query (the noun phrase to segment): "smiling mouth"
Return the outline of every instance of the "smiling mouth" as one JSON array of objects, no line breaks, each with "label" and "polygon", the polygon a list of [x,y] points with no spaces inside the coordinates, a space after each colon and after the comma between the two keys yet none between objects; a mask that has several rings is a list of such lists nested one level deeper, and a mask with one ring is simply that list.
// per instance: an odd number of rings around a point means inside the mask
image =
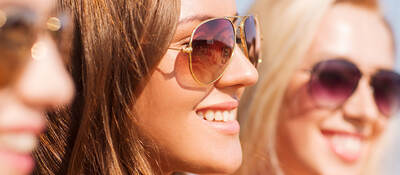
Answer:
[{"label": "smiling mouth", "polygon": [[202,119],[212,122],[225,122],[234,121],[236,117],[236,113],[235,110],[207,110],[205,111],[201,111],[197,112],[197,116]]},{"label": "smiling mouth", "polygon": [[235,136],[239,133],[240,129],[240,125],[236,119],[236,110],[234,109],[225,109],[227,110],[219,109],[206,109],[208,110],[203,110],[196,112],[197,114],[197,118],[201,120],[205,125],[220,133],[224,135]]},{"label": "smiling mouth", "polygon": [[352,163],[357,161],[362,155],[362,149],[364,145],[362,136],[356,134],[340,132],[322,132],[324,137],[327,139],[329,146],[333,153],[346,162]]},{"label": "smiling mouth", "polygon": [[21,133],[5,133],[0,134],[0,158],[2,161],[6,160],[7,165],[10,169],[14,169],[24,174],[29,174],[33,169],[35,164],[32,155],[32,151],[36,148],[38,144],[37,135],[32,133],[25,133],[21,132]]}]

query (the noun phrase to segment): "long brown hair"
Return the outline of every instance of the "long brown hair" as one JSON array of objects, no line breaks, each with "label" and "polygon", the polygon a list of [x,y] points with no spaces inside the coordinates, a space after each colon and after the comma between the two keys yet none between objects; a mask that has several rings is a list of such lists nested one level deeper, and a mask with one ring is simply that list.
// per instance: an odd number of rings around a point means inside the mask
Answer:
[{"label": "long brown hair", "polygon": [[60,9],[69,9],[75,18],[75,32],[72,53],[69,69],[74,77],[77,90],[77,97],[71,106],[62,108],[48,115],[48,131],[41,137],[40,146],[35,153],[37,164],[34,174],[111,174],[115,175],[130,174],[158,174],[160,170],[154,160],[148,156],[148,146],[144,145],[136,126],[133,106],[145,83],[146,79],[165,53],[174,35],[178,20],[180,0],[115,0],[111,1],[101,0],[92,1],[78,0],[59,0]]}]

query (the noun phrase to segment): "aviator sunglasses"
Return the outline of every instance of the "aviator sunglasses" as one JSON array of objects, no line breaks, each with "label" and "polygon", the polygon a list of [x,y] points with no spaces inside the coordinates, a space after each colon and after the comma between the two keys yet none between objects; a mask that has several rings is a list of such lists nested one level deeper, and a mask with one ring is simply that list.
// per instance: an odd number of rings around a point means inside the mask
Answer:
[{"label": "aviator sunglasses", "polygon": [[[214,18],[201,22],[193,31],[189,42],[184,48],[168,48],[181,51],[189,55],[189,68],[193,78],[199,85],[209,85],[221,78],[232,57],[235,46],[237,43],[245,55],[255,67],[261,62],[260,55],[260,38],[258,24],[256,18],[253,16],[228,16],[230,17]],[[236,29],[235,27],[235,21],[240,18],[240,24],[239,22]]]},{"label": "aviator sunglasses", "polygon": [[38,51],[40,42],[37,42],[39,36],[43,35],[47,32],[57,45],[60,52],[61,53],[65,52],[67,47],[68,42],[60,42],[64,39],[70,38],[71,37],[66,35],[68,27],[66,27],[69,22],[68,16],[64,15],[57,17],[51,17],[47,18],[47,21],[42,21],[34,11],[28,8],[16,6],[11,6],[13,7],[0,8],[0,88],[12,82],[22,71],[24,67],[30,59],[35,58],[35,54],[39,54]]},{"label": "aviator sunglasses", "polygon": [[[322,61],[314,65],[311,71],[311,78],[309,82],[309,92],[317,105],[325,107],[335,108],[343,105],[348,98],[354,93],[362,76],[361,72],[357,66],[351,62],[343,59],[333,59]],[[380,112],[384,115],[388,117],[394,114],[399,110],[400,104],[400,75],[390,70],[384,70],[382,69],[371,75],[369,83],[373,91],[374,100]]]}]

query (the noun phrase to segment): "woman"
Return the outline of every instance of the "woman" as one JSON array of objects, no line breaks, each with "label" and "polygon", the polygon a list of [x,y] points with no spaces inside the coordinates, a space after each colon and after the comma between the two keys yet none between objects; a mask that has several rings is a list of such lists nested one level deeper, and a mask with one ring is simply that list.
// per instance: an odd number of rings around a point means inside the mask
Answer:
[{"label": "woman", "polygon": [[40,135],[46,127],[44,112],[59,105],[65,105],[72,99],[73,93],[72,79],[68,76],[64,66],[61,51],[57,49],[56,41],[61,41],[61,36],[65,36],[66,23],[62,23],[64,18],[58,18],[51,16],[53,11],[53,1],[49,0],[39,0],[35,1],[25,0],[16,1],[12,0],[2,0],[0,3],[0,170],[1,174],[10,175],[16,175],[29,174],[33,171],[34,164],[33,157],[30,155],[37,145],[39,133]]},{"label": "woman", "polygon": [[[66,0],[61,3],[64,8],[70,8],[75,14],[77,21],[75,49],[77,62],[72,66],[78,88],[78,96],[70,112],[60,112],[56,120],[51,121],[51,130],[43,140],[41,149],[37,155],[40,165],[37,174],[170,174],[177,171],[184,171],[198,173],[232,173],[239,167],[242,157],[240,143],[238,138],[239,126],[236,120],[236,111],[239,100],[245,87],[255,84],[258,77],[255,67],[257,56],[256,43],[258,39],[254,17],[225,17],[236,15],[235,0],[205,0],[201,1],[179,0],[97,1]],[[235,26],[238,35],[243,34],[236,46]],[[243,28],[237,29],[236,20]]]},{"label": "woman", "polygon": [[262,65],[260,82],[255,89],[250,101],[240,113],[244,118],[243,132],[241,136],[244,146],[244,162],[240,174],[286,174],[290,175],[315,174],[370,174],[368,163],[376,150],[385,127],[390,118],[399,107],[400,75],[393,72],[394,58],[394,46],[391,32],[380,11],[377,1],[369,0],[350,1],[345,0],[333,1],[329,0],[319,1],[271,1],[257,1],[252,12],[259,12],[261,20],[269,27],[264,29],[264,43],[265,61]]}]

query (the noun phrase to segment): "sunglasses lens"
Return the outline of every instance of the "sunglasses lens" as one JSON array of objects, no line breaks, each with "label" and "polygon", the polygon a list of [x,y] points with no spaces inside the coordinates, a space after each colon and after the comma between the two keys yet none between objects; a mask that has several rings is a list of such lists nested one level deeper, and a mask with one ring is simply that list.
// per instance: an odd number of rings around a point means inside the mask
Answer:
[{"label": "sunglasses lens", "polygon": [[390,71],[381,70],[372,78],[371,85],[374,89],[374,97],[377,105],[382,114],[383,114],[387,116],[393,115],[396,111],[397,112],[400,107],[400,75],[394,72]]},{"label": "sunglasses lens", "polygon": [[202,24],[198,27],[194,33],[192,43],[191,65],[191,69],[195,79],[200,82],[204,84],[208,84],[213,82],[219,78],[222,74],[227,66],[232,55],[235,43],[234,28],[232,24],[229,20],[225,19],[215,19]]},{"label": "sunglasses lens", "polygon": [[47,24],[47,29],[49,30],[52,37],[56,44],[65,64],[69,64],[70,53],[72,46],[71,38],[73,38],[72,33],[73,35],[73,23],[70,17],[67,13],[60,13],[62,14],[56,17],[52,17],[47,21],[46,26]]},{"label": "sunglasses lens", "polygon": [[246,46],[248,53],[249,58],[253,65],[254,65],[257,67],[259,56],[259,47],[260,41],[258,41],[259,38],[255,20],[253,16],[247,17],[244,23],[244,32],[246,40]]},{"label": "sunglasses lens", "polygon": [[357,86],[359,80],[361,76],[361,73],[357,67],[353,64],[347,61],[343,60],[328,60],[319,63],[315,65],[312,71],[312,75],[311,80],[309,86],[310,93],[316,103],[321,106],[333,108],[338,106],[344,102],[353,93]]},{"label": "sunglasses lens", "polygon": [[27,11],[23,10],[18,10],[12,9],[10,12],[0,11],[0,86],[3,86],[7,84],[15,78],[21,70],[21,69],[26,62],[27,58],[30,58],[31,48],[33,44],[36,39],[35,31],[33,31],[34,17],[34,13]]}]

